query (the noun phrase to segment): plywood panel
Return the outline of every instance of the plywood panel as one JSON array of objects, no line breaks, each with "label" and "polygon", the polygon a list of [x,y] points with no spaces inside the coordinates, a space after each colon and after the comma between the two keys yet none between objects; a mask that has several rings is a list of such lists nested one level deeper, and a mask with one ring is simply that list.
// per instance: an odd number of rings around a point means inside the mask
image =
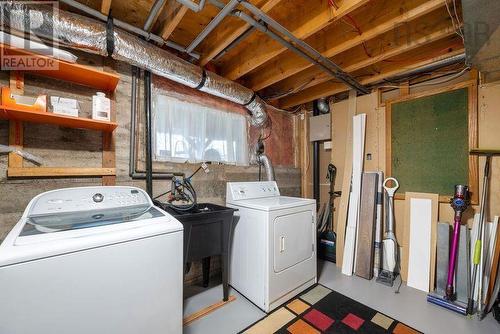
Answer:
[{"label": "plywood panel", "polygon": [[355,274],[366,279],[371,279],[373,276],[374,250],[374,237],[376,212],[375,214],[378,179],[378,173],[363,173],[361,201],[357,237]]},{"label": "plywood panel", "polygon": [[340,201],[336,233],[337,237],[336,242],[336,263],[338,267],[342,266],[346,230],[347,220],[347,214],[349,202],[352,168],[352,130],[353,118],[356,113],[357,102],[356,101],[356,92],[350,91],[349,95],[347,121],[345,147],[344,162],[344,168],[342,186],[342,196],[340,197]]}]

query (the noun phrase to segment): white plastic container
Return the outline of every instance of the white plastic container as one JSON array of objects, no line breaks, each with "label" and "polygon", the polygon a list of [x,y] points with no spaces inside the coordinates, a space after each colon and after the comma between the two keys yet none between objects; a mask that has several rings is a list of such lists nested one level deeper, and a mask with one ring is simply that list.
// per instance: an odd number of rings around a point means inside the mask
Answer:
[{"label": "white plastic container", "polygon": [[79,117],[79,104],[76,99],[64,98],[56,96],[51,96],[50,99],[51,104],[53,113],[63,115],[67,115],[75,117]]},{"label": "white plastic container", "polygon": [[110,116],[111,104],[110,99],[108,99],[105,95],[105,93],[100,92],[96,92],[98,93],[92,98],[93,105],[92,103],[92,118],[98,120],[110,121]]}]

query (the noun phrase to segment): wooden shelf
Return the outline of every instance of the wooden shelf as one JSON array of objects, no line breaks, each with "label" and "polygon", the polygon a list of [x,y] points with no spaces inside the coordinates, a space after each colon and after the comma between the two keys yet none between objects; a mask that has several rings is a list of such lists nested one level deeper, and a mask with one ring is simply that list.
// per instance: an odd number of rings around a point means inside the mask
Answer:
[{"label": "wooden shelf", "polygon": [[113,92],[116,88],[119,81],[119,76],[115,74],[97,70],[91,67],[74,63],[72,63],[41,55],[35,54],[23,49],[13,48],[7,45],[0,44],[0,51],[7,55],[27,56],[34,57],[35,60],[40,60],[41,63],[51,63],[55,69],[50,69],[44,70],[40,69],[34,70],[23,70],[23,71],[31,74],[44,76],[78,84],[104,91]]},{"label": "wooden shelf", "polygon": [[8,177],[28,178],[35,177],[87,177],[116,176],[116,168],[79,168],[49,167],[9,167],[7,170]]},{"label": "wooden shelf", "polygon": [[52,124],[66,127],[83,129],[87,129],[108,132],[112,132],[117,127],[117,123],[84,118],[61,115],[49,112],[45,112],[22,110],[16,109],[9,106],[0,105],[0,118],[11,120],[32,122],[37,123]]}]

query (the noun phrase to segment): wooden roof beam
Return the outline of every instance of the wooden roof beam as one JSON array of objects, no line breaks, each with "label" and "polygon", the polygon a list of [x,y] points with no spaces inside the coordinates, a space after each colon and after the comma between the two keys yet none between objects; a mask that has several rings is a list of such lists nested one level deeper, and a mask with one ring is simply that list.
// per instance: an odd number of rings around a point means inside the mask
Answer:
[{"label": "wooden roof beam", "polygon": [[186,13],[188,8],[174,0],[168,0],[164,6],[157,20],[162,24],[160,35],[165,41],[170,37],[172,33],[179,24]]},{"label": "wooden roof beam", "polygon": [[112,0],[102,0],[101,5],[101,13],[105,15],[109,15],[110,10],[111,6]]},{"label": "wooden roof beam", "polygon": [[[369,22],[374,22],[375,26],[365,31],[360,35],[353,36],[342,32],[343,27],[337,26],[317,36],[313,36],[306,41],[314,48],[321,52],[324,57],[331,58],[354,47],[361,45],[364,42],[382,35],[392,30],[399,25],[415,20],[438,9],[443,8],[445,4],[442,0],[431,0],[415,7],[401,14],[397,6],[390,9],[394,12],[390,19],[386,20],[384,16],[380,16],[378,12],[373,12],[370,17],[364,18]],[[309,69],[313,64],[289,51],[281,55],[252,73],[243,78],[244,84],[251,89],[258,91],[300,72]]]},{"label": "wooden roof beam", "polygon": [[[360,82],[364,85],[371,85],[384,79],[403,74],[408,71],[419,68],[426,65],[461,54],[465,52],[463,47],[458,40],[455,39],[456,47],[450,47],[450,50],[441,55],[436,56],[432,49],[426,51],[425,54],[418,55],[425,60],[401,62],[390,63],[387,65],[381,65],[384,67],[377,73],[370,73],[360,71],[359,75],[368,76]],[[349,87],[343,84],[329,81],[315,86],[295,94],[279,100],[278,104],[280,108],[290,108],[305,103],[309,102],[321,97],[325,97],[348,91]]]},{"label": "wooden roof beam", "polygon": [[[237,57],[233,54],[224,61],[221,67],[221,74],[231,80],[235,80],[286,51],[287,49],[279,43],[271,39],[266,35],[260,34],[252,41],[251,45],[247,45],[243,48],[240,48]],[[300,12],[301,21],[296,23],[296,18],[292,18],[287,22],[279,22],[285,27],[296,27],[290,29],[293,34],[300,39],[304,39],[316,33],[330,24],[338,20],[369,2],[371,0],[344,0],[338,9],[334,9],[328,5],[328,1],[320,0],[321,4],[310,4],[310,11],[304,12]]]},{"label": "wooden roof beam", "polygon": [[[230,45],[248,29],[252,26],[239,20],[238,25],[221,25],[217,30],[217,31],[207,37],[206,41],[201,45],[200,52],[201,54],[200,65],[204,66]],[[260,8],[263,12],[267,13],[283,0],[260,0],[255,2],[255,5]]]},{"label": "wooden roof beam", "polygon": [[[366,43],[364,47],[358,46],[340,54],[332,59],[336,63],[349,73],[369,66],[381,61],[421,47],[423,45],[429,44],[449,36],[455,34],[455,30],[448,16],[443,17],[434,17],[442,13],[438,12],[431,17],[427,16],[413,22],[403,29],[409,33],[401,34],[395,30],[389,32]],[[330,80],[332,80],[332,76],[316,67],[302,71],[279,82],[260,92],[260,96],[277,96],[306,89]],[[420,27],[424,22],[438,22],[415,34],[416,27]],[[368,57],[366,53],[370,53]],[[271,97],[271,100],[276,99]]]}]

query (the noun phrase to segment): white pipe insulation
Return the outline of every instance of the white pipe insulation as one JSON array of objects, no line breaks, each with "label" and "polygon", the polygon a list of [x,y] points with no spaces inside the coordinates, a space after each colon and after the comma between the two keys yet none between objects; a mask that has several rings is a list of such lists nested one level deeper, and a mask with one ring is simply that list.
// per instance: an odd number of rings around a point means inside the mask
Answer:
[{"label": "white pipe insulation", "polygon": [[190,63],[123,30],[83,16],[61,10],[54,12],[53,7],[26,2],[8,1],[1,3],[3,23],[12,30],[24,33],[24,22],[29,19],[31,29],[30,33],[46,40],[55,40],[64,46],[103,56],[110,56],[114,59],[120,60],[176,82],[222,98],[244,106],[249,111],[251,126],[260,127],[265,125],[267,120],[266,103],[250,89]]}]

